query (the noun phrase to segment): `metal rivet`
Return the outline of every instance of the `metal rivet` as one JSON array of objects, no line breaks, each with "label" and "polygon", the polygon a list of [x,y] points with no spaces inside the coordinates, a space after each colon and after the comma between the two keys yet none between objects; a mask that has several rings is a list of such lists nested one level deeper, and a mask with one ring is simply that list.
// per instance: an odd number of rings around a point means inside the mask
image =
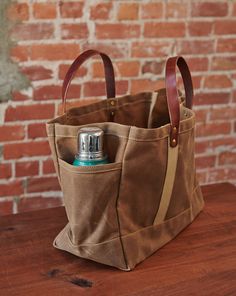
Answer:
[{"label": "metal rivet", "polygon": [[113,106],[116,104],[114,103],[116,102],[112,101],[109,103]]},{"label": "metal rivet", "polygon": [[177,132],[177,128],[175,126],[173,129],[174,134],[175,133]]},{"label": "metal rivet", "polygon": [[112,110],[111,115],[114,116],[114,112]]},{"label": "metal rivet", "polygon": [[172,144],[175,145],[176,145],[176,139],[172,139]]}]

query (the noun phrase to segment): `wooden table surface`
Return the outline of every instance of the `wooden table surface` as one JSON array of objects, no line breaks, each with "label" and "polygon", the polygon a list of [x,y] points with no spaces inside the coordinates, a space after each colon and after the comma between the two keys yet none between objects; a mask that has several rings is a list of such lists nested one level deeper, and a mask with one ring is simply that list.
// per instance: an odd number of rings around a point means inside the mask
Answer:
[{"label": "wooden table surface", "polygon": [[223,184],[205,186],[202,188],[206,204],[204,210],[195,221],[174,240],[162,248],[130,272],[120,271],[114,268],[83,259],[52,247],[52,242],[54,238],[67,222],[65,211],[63,207],[0,217],[0,296],[16,296],[44,295],[48,296],[87,295],[105,296],[120,295],[145,296],[160,295],[185,296],[198,295],[202,296],[207,295],[218,296],[236,295],[236,187],[226,183]]}]

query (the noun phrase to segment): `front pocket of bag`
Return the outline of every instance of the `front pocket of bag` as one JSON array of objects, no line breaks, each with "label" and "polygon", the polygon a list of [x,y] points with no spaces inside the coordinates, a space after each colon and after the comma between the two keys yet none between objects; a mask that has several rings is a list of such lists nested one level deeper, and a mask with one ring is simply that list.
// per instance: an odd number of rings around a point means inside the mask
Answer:
[{"label": "front pocket of bag", "polygon": [[94,166],[77,167],[70,164],[59,158],[61,186],[62,188],[66,211],[70,227],[70,238],[73,244],[92,243],[99,243],[119,236],[117,216],[116,205],[119,192],[119,187],[121,171],[121,163],[112,163]]}]

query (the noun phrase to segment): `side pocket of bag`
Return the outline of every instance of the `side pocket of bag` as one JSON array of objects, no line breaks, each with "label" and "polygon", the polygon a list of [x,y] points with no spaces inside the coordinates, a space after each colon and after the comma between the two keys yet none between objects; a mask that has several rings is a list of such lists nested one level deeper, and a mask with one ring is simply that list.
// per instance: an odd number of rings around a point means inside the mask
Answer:
[{"label": "side pocket of bag", "polygon": [[122,162],[94,166],[76,167],[68,163],[61,159],[59,159],[59,163],[61,180],[61,185],[63,193],[65,206],[70,227],[69,235],[72,243],[76,245],[81,244],[93,244],[119,237],[118,224],[116,206],[119,191]]}]

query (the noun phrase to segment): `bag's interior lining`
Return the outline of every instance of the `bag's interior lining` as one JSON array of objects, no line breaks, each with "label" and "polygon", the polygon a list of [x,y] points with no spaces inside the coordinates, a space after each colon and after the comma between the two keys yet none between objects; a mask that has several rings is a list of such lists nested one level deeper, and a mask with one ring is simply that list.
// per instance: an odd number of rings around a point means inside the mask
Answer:
[{"label": "bag's interior lining", "polygon": [[[165,89],[162,89],[157,92],[151,93],[143,93],[133,96],[126,96],[118,98],[118,103],[113,122],[125,125],[134,126],[142,128],[157,128],[170,123]],[[65,125],[71,125],[73,126],[90,124],[95,123],[108,122],[110,116],[106,101],[101,101],[103,102],[94,103],[90,105],[71,108],[63,115],[58,117],[50,122],[58,123]],[[191,115],[181,111],[181,120],[187,118]],[[183,106],[184,99],[179,92],[179,101]]]}]

